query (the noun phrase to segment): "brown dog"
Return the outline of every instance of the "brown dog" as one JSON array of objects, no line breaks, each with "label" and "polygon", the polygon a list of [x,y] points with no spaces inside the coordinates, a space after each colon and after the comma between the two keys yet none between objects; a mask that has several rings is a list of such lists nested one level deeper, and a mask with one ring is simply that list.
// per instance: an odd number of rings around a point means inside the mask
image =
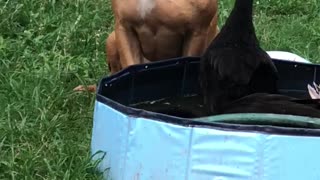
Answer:
[{"label": "brown dog", "polygon": [[[218,8],[217,0],[130,0],[126,1],[116,0],[112,0],[112,7],[115,18],[115,30],[111,33],[107,39],[106,44],[107,61],[111,75],[131,65],[145,63],[152,61],[156,61],[170,58],[186,56],[200,56],[204,52],[208,45],[218,33],[218,28],[217,23],[218,17],[217,6]],[[79,86],[74,90],[84,90],[83,86]],[[94,91],[94,86],[91,86],[87,89]]]}]

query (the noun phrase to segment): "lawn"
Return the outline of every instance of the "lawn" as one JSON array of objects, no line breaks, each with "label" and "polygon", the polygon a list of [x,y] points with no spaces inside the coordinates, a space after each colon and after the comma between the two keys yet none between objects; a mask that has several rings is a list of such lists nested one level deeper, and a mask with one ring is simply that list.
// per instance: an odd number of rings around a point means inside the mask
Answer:
[{"label": "lawn", "polygon": [[[92,168],[95,164],[90,163],[90,146],[94,98],[94,94],[86,93],[76,93],[71,90],[79,84],[94,84],[100,78],[108,74],[105,58],[104,46],[106,37],[113,30],[113,17],[108,0],[66,0],[62,1],[58,0],[19,0],[15,1],[3,0],[0,4],[0,179],[99,179],[99,174],[93,173]],[[264,50],[281,50],[293,52],[316,63],[320,61],[320,0],[269,0],[259,1],[255,0],[255,23],[258,37]],[[219,1],[220,27],[228,15],[233,4],[233,0]]]}]

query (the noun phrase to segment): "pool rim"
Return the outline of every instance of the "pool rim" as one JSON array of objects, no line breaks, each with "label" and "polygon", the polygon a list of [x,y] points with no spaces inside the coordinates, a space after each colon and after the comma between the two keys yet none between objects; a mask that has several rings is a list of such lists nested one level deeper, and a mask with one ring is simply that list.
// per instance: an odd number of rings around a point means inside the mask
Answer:
[{"label": "pool rim", "polygon": [[[142,118],[149,120],[164,122],[186,127],[190,127],[205,128],[222,130],[227,131],[257,132],[262,133],[282,135],[299,136],[320,136],[320,129],[300,128],[288,127],[284,127],[268,125],[259,125],[237,124],[233,124],[221,122],[209,122],[199,121],[198,119],[208,118],[218,116],[222,116],[220,115],[210,116],[198,118],[185,118],[167,115],[165,114],[135,108],[124,105],[101,95],[102,87],[103,83],[107,81],[112,81],[116,77],[122,76],[134,71],[138,68],[145,66],[154,66],[161,65],[174,64],[185,63],[184,60],[188,63],[192,62],[199,61],[199,57],[195,56],[190,57],[174,58],[166,60],[142,64],[133,65],[118,72],[110,76],[106,76],[102,78],[99,81],[96,92],[96,101],[108,106],[114,109],[123,114],[131,117]],[[292,65],[300,65],[313,67],[315,66],[320,67],[320,65],[310,63],[298,62],[284,62],[284,60],[278,59],[272,59],[278,61]],[[302,116],[290,115],[279,115],[285,117],[292,116],[297,118],[301,117],[320,121],[320,118],[314,118]],[[270,113],[258,113],[262,115],[270,115]],[[243,114],[253,114],[251,113],[240,113]],[[237,114],[230,114],[235,116]]]}]

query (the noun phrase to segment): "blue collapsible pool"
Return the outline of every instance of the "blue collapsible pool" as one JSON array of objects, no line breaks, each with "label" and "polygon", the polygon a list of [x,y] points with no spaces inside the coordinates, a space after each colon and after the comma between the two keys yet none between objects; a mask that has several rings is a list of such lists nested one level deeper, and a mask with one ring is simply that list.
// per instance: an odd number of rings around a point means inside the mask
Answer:
[{"label": "blue collapsible pool", "polygon": [[[232,114],[207,117],[200,114],[196,117],[183,116],[179,117],[165,111],[152,112],[152,107],[148,110],[139,109],[137,104],[144,102],[150,102],[150,106],[155,102],[174,97],[194,97],[199,92],[198,79],[199,57],[187,57],[152,63],[132,66],[112,76],[103,78],[99,83],[94,112],[94,125],[92,135],[91,153],[94,155],[94,159],[101,159],[99,170],[105,172],[105,177],[117,180],[129,180],[133,179],[146,180],[180,180],[184,179],[195,180],[204,180],[208,179],[221,180],[320,180],[320,154],[320,119],[289,115],[261,114]],[[280,85],[281,93],[297,97],[308,97],[307,90],[307,83],[320,81],[320,66],[312,64],[274,60],[280,74]],[[190,106],[190,112],[202,106],[195,108],[194,103],[191,101],[186,103]]]}]

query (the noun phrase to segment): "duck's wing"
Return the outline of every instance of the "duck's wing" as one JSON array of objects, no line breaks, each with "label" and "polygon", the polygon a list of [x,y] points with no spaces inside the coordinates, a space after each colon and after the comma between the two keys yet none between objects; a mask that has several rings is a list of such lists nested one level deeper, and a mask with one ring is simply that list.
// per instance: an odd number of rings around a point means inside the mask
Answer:
[{"label": "duck's wing", "polygon": [[266,94],[262,93],[259,93],[246,96],[229,104],[229,105],[225,106],[223,113],[269,113],[280,114],[299,115],[303,116],[316,117],[320,118],[320,114],[319,101],[307,99],[297,99],[292,97],[281,95]]},{"label": "duck's wing", "polygon": [[213,69],[218,76],[219,80],[225,80],[233,82],[237,84],[248,84],[254,74],[261,68],[262,68],[270,74],[265,74],[267,75],[273,76],[277,79],[277,72],[276,68],[268,55],[263,51],[258,48],[218,48],[211,51],[207,57],[208,65]]}]

